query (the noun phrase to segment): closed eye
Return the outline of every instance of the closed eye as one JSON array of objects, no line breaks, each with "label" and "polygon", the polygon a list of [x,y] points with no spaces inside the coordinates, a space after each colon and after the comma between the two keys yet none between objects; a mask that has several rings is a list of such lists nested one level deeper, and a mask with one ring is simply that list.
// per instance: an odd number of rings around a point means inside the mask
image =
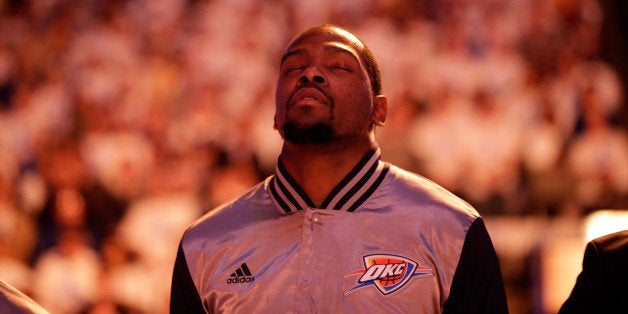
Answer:
[{"label": "closed eye", "polygon": [[283,70],[284,75],[288,75],[297,72],[301,71],[306,68],[301,66],[300,66],[297,66],[293,67],[288,67]]},{"label": "closed eye", "polygon": [[349,72],[353,72],[351,68],[345,66],[339,65],[333,65],[328,67],[333,71]]}]

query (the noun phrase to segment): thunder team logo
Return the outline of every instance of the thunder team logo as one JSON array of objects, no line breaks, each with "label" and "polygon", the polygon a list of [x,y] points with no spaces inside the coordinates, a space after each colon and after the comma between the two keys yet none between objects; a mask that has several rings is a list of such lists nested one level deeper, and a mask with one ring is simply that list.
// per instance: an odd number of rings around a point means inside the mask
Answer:
[{"label": "thunder team logo", "polygon": [[357,284],[347,291],[348,293],[361,288],[373,285],[382,293],[386,295],[398,290],[406,284],[413,277],[424,275],[433,274],[431,269],[420,265],[414,261],[404,257],[392,255],[369,255],[363,257],[364,265],[364,269],[354,271],[344,276],[345,278],[353,276],[360,276],[357,280]]}]

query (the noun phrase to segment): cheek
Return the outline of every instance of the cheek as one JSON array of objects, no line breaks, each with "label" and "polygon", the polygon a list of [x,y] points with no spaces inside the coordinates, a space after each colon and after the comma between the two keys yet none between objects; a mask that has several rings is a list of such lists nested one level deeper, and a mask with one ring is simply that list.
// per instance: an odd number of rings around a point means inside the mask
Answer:
[{"label": "cheek", "polygon": [[286,107],[287,101],[289,96],[287,92],[288,89],[282,84],[282,81],[279,81],[277,84],[275,95],[276,113],[275,118],[278,119],[278,118],[283,119],[285,116]]},{"label": "cheek", "polygon": [[356,88],[357,83],[352,85],[350,84],[346,86],[346,88],[342,89],[337,93],[338,97],[341,97],[346,104],[354,110],[358,110],[361,112],[368,110],[372,103],[372,99],[370,89],[364,88]]},{"label": "cheek", "polygon": [[275,116],[275,120],[277,124],[283,124],[286,118],[286,112],[284,108],[282,107],[277,107],[276,109]]},{"label": "cheek", "polygon": [[280,76],[277,81],[275,87],[275,94],[278,99],[282,97],[285,101],[289,96],[297,87],[297,76]]},{"label": "cheek", "polygon": [[274,128],[280,130],[283,125],[285,121],[286,115],[285,107],[284,105],[280,105],[277,101],[274,118]]},{"label": "cheek", "polygon": [[343,94],[341,94],[343,98],[343,103],[336,106],[336,110],[342,110],[342,113],[338,113],[338,116],[342,116],[352,120],[351,124],[370,124],[372,119],[372,98],[369,90],[360,90],[355,88]]}]

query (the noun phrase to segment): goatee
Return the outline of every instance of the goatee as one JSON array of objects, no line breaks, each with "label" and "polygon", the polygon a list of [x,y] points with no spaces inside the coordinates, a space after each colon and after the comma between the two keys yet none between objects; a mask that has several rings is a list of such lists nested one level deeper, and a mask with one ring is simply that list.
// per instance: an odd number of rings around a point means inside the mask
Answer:
[{"label": "goatee", "polygon": [[330,142],[333,138],[333,129],[331,125],[326,123],[320,122],[310,126],[300,126],[293,122],[286,122],[283,129],[285,140],[292,143],[301,145],[316,144],[325,144]]}]

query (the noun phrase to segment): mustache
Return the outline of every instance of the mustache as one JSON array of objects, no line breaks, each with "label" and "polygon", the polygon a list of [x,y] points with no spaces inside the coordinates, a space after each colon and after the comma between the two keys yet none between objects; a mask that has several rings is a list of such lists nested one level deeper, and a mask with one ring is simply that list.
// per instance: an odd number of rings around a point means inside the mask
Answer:
[{"label": "mustache", "polygon": [[330,100],[330,98],[328,94],[319,86],[315,83],[311,82],[308,82],[303,84],[303,85],[296,89],[292,92],[287,100],[286,106],[292,103],[295,96],[298,92],[306,88],[311,88],[315,89],[320,93],[327,99],[325,100]]}]

